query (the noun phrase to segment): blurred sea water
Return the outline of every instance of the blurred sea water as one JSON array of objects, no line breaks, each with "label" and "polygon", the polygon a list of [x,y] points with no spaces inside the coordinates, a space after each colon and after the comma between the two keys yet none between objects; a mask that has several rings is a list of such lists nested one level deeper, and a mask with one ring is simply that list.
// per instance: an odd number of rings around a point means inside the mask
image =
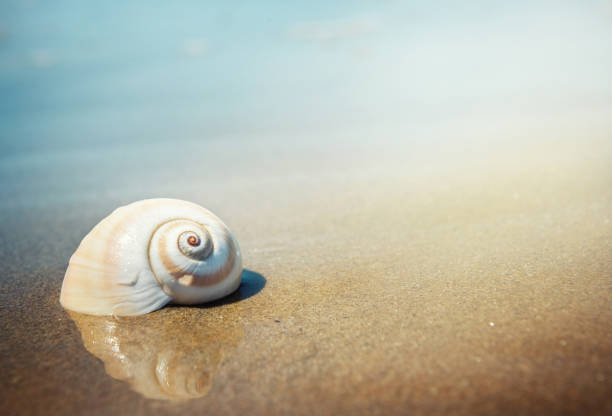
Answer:
[{"label": "blurred sea water", "polygon": [[459,5],[452,2],[317,2],[291,6],[281,2],[246,3],[190,2],[179,5],[161,2],[104,3],[7,1],[0,4],[0,194],[3,207],[68,202],[103,195],[140,196],[179,193],[195,186],[214,186],[220,178],[253,181],[267,177],[331,175],[338,170],[357,176],[368,164],[387,159],[417,170],[425,159],[441,165],[475,151],[485,155],[502,145],[538,141],[607,139],[612,125],[612,8],[609,2],[515,2],[508,4],[474,1]]}]

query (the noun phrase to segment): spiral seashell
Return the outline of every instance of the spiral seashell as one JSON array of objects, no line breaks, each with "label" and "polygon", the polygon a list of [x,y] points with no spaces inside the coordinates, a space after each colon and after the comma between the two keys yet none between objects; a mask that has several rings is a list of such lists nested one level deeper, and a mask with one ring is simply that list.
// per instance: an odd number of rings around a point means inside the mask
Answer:
[{"label": "spiral seashell", "polygon": [[117,209],[97,225],[84,238],[70,260],[61,289],[60,302],[64,308],[79,312],[96,315],[114,315],[121,316],[145,314],[162,307],[171,301],[181,304],[197,304],[221,298],[235,291],[240,284],[242,268],[240,251],[237,241],[223,222],[209,211],[193,203],[174,199],[150,199],[133,203]]}]

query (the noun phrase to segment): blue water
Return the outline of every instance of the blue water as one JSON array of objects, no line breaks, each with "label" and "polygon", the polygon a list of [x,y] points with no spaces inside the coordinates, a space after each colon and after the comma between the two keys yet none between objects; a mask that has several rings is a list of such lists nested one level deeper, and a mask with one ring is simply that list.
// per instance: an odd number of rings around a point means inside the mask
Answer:
[{"label": "blue water", "polygon": [[435,145],[480,135],[494,139],[511,133],[523,137],[532,129],[562,132],[591,130],[608,135],[612,110],[612,8],[609,2],[514,2],[506,4],[483,1],[457,2],[309,2],[294,6],[286,2],[157,2],[89,2],[4,1],[0,6],[0,192],[3,200],[30,201],[45,195],[66,198],[78,190],[127,186],[138,187],[145,172],[155,172],[160,181],[168,183],[165,172],[181,170],[181,158],[216,164],[233,173],[250,160],[234,157],[236,152],[279,146],[308,143],[324,152],[336,141],[349,146],[353,139],[377,148],[385,141],[416,143],[434,140]]}]

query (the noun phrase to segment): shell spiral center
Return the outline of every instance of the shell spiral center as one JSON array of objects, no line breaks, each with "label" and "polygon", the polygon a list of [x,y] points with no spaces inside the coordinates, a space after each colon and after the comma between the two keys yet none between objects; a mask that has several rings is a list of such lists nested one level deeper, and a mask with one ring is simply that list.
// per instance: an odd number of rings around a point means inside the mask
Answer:
[{"label": "shell spiral center", "polygon": [[211,297],[220,297],[216,294],[228,292],[235,288],[239,283],[241,265],[238,248],[228,230],[222,222],[203,219],[202,222],[184,218],[177,218],[164,223],[155,230],[149,244],[149,259],[151,270],[165,293],[180,303],[195,303]]},{"label": "shell spiral center", "polygon": [[180,251],[185,255],[192,258],[202,260],[209,256],[213,249],[213,243],[212,238],[207,230],[203,227],[197,227],[197,224],[194,229],[182,232],[178,237],[177,244]]}]

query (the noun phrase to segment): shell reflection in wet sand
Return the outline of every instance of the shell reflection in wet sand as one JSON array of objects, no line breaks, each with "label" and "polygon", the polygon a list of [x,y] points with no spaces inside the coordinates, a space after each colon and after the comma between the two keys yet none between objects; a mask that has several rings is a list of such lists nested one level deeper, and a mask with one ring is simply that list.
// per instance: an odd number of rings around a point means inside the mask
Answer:
[{"label": "shell reflection in wet sand", "polygon": [[234,303],[222,309],[170,308],[151,314],[138,317],[121,318],[102,316],[93,316],[70,312],[70,316],[79,328],[85,348],[92,354],[104,362],[106,372],[113,378],[128,382],[131,388],[147,398],[167,400],[187,400],[205,396],[212,387],[214,374],[224,357],[233,351],[243,337],[243,329],[239,322],[238,309]]}]

